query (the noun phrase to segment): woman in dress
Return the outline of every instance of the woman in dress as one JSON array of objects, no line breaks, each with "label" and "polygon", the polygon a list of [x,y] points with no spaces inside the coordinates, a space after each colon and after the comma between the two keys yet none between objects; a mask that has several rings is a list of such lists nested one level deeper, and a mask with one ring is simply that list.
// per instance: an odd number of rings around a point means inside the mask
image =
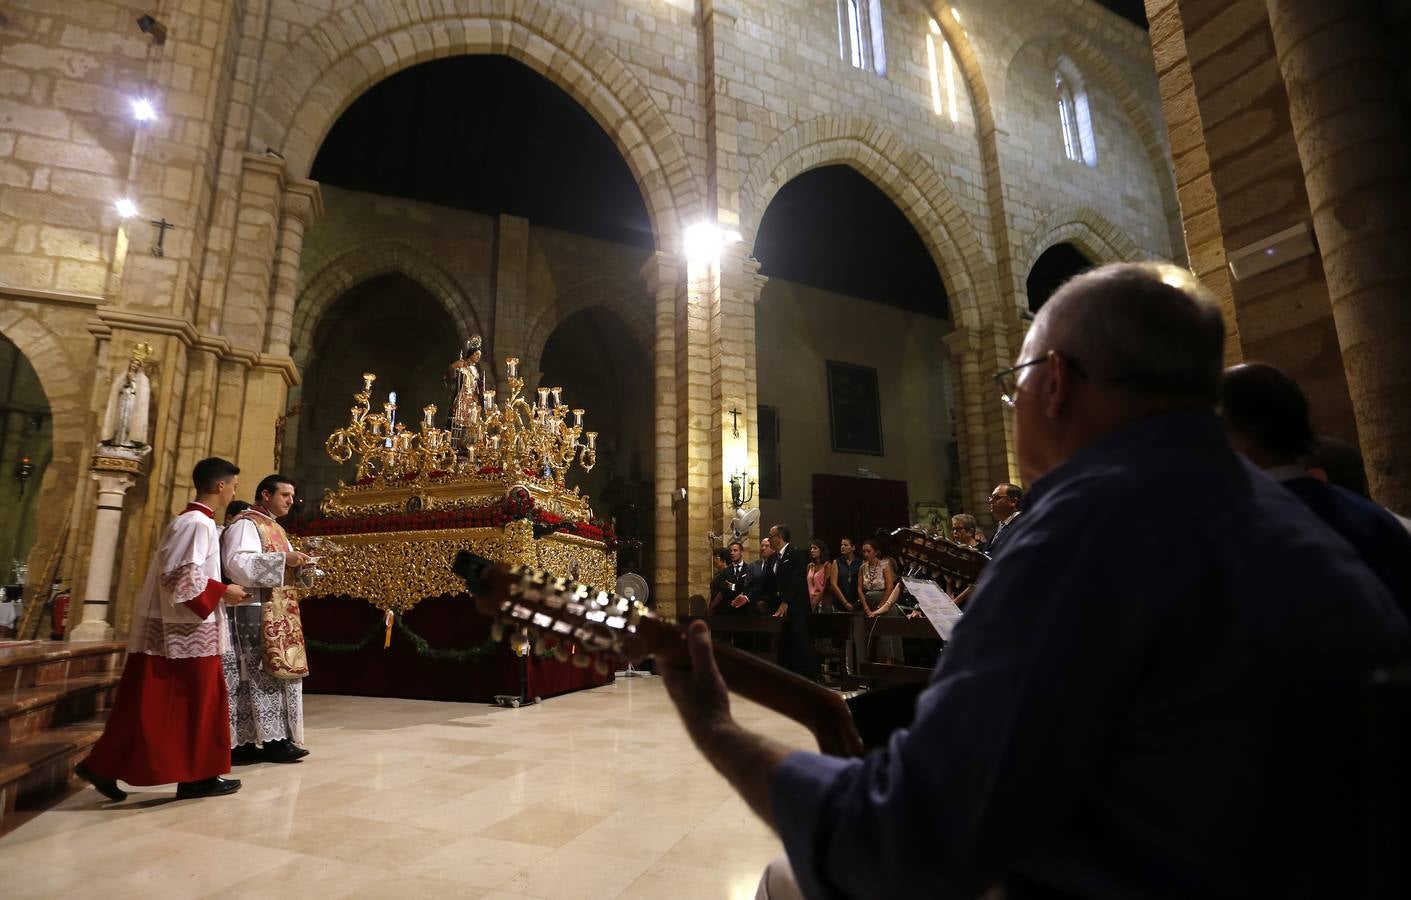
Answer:
[{"label": "woman in dress", "polygon": [[826,544],[820,540],[815,540],[810,543],[809,552],[809,560],[806,571],[806,578],[812,612],[833,612],[831,598],[827,592],[831,567]]},{"label": "woman in dress", "polygon": [[[878,543],[868,538],[862,545],[863,562],[859,572],[858,581],[859,600],[866,614],[866,619],[876,619],[885,616],[902,616],[896,605],[901,593],[901,583],[897,580],[892,560],[882,556]],[[901,657],[901,640],[895,637],[884,637],[876,639],[875,652],[879,662],[896,663]]]}]

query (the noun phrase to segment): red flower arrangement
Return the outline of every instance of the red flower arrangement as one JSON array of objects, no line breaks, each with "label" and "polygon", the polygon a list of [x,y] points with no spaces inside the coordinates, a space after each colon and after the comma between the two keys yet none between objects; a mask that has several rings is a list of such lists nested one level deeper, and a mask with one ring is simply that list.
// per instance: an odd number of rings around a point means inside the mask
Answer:
[{"label": "red flower arrangement", "polygon": [[527,490],[519,486],[498,503],[473,507],[345,518],[317,518],[292,524],[289,531],[304,536],[357,534],[408,531],[503,527],[517,519],[528,519],[551,532],[558,531],[605,543],[609,550],[615,549],[616,537],[610,524],[598,520],[576,521],[539,509]]}]

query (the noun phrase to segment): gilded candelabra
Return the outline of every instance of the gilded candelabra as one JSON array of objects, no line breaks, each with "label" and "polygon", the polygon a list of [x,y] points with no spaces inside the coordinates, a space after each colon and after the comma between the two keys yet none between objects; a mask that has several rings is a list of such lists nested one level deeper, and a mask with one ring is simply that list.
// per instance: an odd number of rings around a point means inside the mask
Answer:
[{"label": "gilded candelabra", "polygon": [[325,448],[330,458],[339,463],[346,463],[356,454],[358,458],[356,478],[360,481],[381,476],[387,479],[421,476],[452,471],[456,461],[449,431],[435,427],[434,419],[437,408],[434,404],[423,407],[423,419],[417,432],[410,431],[396,418],[397,406],[394,392],[383,405],[383,413],[371,413],[371,389],[377,375],[365,372],[363,389],[355,394],[348,425],[333,432],[326,440]]},{"label": "gilded candelabra", "polygon": [[596,432],[583,432],[584,409],[570,408],[562,401],[562,387],[539,387],[535,404],[522,396],[523,385],[517,357],[506,358],[506,371],[509,395],[497,406],[495,389],[485,389],[481,409],[472,408],[465,426],[465,465],[473,470],[497,467],[507,474],[532,473],[533,477],[550,480],[562,488],[565,473],[576,461],[586,473],[596,465]]},{"label": "gilded candelabra", "polygon": [[364,388],[355,394],[349,424],[331,433],[324,444],[328,455],[341,465],[357,455],[357,482],[380,478],[387,482],[429,476],[494,474],[517,479],[526,477],[549,483],[562,491],[565,473],[575,462],[588,472],[595,466],[597,432],[583,432],[584,409],[570,409],[562,400],[562,387],[537,388],[537,403],[522,397],[523,382],[519,375],[519,359],[506,359],[508,397],[497,406],[495,389],[486,389],[480,406],[472,406],[465,421],[456,423],[465,437],[458,447],[451,431],[434,426],[436,405],[425,406],[419,430],[413,431],[397,420],[396,393],[390,394],[381,413],[372,412],[372,387],[377,375],[363,373]]}]

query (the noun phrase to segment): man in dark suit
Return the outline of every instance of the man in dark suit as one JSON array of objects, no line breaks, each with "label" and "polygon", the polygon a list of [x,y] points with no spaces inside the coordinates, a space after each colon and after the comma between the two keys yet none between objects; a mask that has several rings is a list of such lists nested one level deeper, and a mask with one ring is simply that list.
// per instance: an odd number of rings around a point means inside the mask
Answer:
[{"label": "man in dark suit", "polygon": [[996,522],[996,529],[986,548],[991,557],[995,556],[1011,530],[1018,522],[1020,515],[1020,504],[1022,497],[1022,490],[1016,485],[1008,483],[1001,483],[994,488],[988,500],[990,511]]},{"label": "man in dark suit", "polygon": [[1411,616],[1411,536],[1391,514],[1367,498],[1309,475],[1304,460],[1315,444],[1307,400],[1297,383],[1275,366],[1256,363],[1236,366],[1225,371],[1221,387],[1221,413],[1232,445],[1256,466],[1284,486],[1349,543],[1366,564],[1389,589],[1405,613]]},{"label": "man in dark suit", "polygon": [[766,579],[766,591],[777,596],[777,604],[771,612],[774,617],[787,620],[785,630],[780,634],[779,664],[801,675],[815,680],[818,675],[808,634],[809,598],[807,584],[807,558],[805,552],[791,544],[791,531],[786,524],[772,526],[769,532],[769,540],[775,551],[772,568],[772,576]]},{"label": "man in dark suit", "polygon": [[729,544],[726,566],[722,575],[722,584],[725,588],[721,603],[715,613],[725,615],[736,614],[741,615],[750,613],[751,588],[758,577],[744,558],[744,548],[741,541],[735,540]]}]

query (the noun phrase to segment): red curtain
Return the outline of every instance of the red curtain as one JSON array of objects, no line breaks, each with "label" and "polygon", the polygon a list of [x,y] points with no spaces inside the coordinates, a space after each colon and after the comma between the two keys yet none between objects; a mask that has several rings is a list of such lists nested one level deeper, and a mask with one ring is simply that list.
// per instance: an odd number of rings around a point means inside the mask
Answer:
[{"label": "red curtain", "polygon": [[[304,684],[305,692],[451,701],[489,702],[498,694],[519,694],[521,674],[525,675],[527,697],[546,697],[609,683],[613,674],[600,674],[592,667],[583,668],[531,655],[527,667],[501,642],[491,654],[470,662],[437,661],[421,656],[408,638],[394,627],[390,649],[383,650],[382,613],[362,599],[319,597],[299,602],[307,639],[345,645],[356,643],[377,627],[377,638],[356,652],[329,652],[309,647],[310,673]],[[479,647],[489,638],[490,621],[476,612],[468,594],[425,598],[403,617],[406,625],[435,649]]]},{"label": "red curtain", "polygon": [[826,540],[835,554],[839,540],[846,535],[858,543],[872,535],[880,528],[889,530],[910,524],[910,511],[906,481],[814,474],[812,478],[814,517],[814,536]]}]

